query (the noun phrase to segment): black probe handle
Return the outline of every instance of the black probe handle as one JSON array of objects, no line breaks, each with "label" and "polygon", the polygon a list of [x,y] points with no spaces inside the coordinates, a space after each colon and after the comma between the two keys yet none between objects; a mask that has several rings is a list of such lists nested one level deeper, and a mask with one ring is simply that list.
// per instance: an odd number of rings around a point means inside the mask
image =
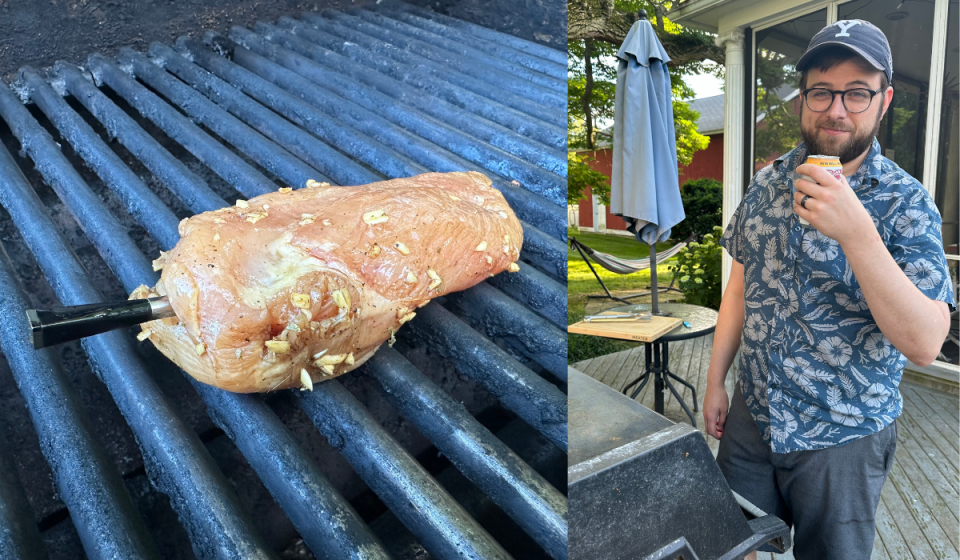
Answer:
[{"label": "black probe handle", "polygon": [[25,312],[30,323],[34,348],[39,349],[121,328],[136,325],[154,319],[150,302],[146,298],[119,303],[90,304],[63,308],[53,308],[44,310],[30,309]]}]

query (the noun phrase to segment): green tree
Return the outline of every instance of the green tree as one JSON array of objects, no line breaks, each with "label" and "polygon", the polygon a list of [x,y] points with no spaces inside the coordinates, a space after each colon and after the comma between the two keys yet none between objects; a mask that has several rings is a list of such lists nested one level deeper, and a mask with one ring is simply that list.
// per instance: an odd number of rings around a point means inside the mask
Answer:
[{"label": "green tree", "polygon": [[[569,15],[568,50],[568,148],[573,149],[595,149],[599,142],[612,140],[609,133],[597,130],[598,124],[613,122],[617,67],[616,52],[637,17],[638,9],[646,9],[660,39],[671,58],[670,66],[678,164],[689,165],[695,152],[708,147],[709,138],[697,132],[698,112],[691,110],[688,102],[695,94],[685,83],[686,76],[708,72],[720,76],[722,72],[723,51],[715,46],[710,34],[676,25],[663,16],[671,5],[632,0],[571,0],[568,4]],[[704,64],[707,59],[721,64],[710,68]]]},{"label": "green tree", "polygon": [[610,205],[610,186],[608,182],[609,178],[605,175],[592,169],[586,162],[593,159],[586,156],[581,156],[571,150],[568,154],[568,204],[577,204],[585,195],[586,188],[590,188],[593,194],[601,204]]}]

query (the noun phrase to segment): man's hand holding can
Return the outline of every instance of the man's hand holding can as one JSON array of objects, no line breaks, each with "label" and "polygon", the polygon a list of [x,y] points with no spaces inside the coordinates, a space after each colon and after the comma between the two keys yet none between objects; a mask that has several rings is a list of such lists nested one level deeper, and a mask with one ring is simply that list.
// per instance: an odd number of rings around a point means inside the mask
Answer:
[{"label": "man's hand holding can", "polygon": [[824,235],[835,240],[843,246],[847,242],[857,239],[863,239],[866,234],[876,231],[873,221],[856,194],[841,173],[811,163],[806,162],[795,169],[802,176],[793,182],[795,188],[793,208],[802,222],[811,225]]}]

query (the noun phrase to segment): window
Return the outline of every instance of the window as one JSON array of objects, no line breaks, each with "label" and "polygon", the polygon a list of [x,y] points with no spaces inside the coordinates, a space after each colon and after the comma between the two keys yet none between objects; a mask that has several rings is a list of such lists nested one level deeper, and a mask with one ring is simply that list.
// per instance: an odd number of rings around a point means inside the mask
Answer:
[{"label": "window", "polygon": [[754,172],[758,171],[781,155],[791,150],[801,142],[799,109],[803,99],[798,92],[800,73],[795,70],[795,65],[815,34],[827,24],[827,9],[822,9],[756,32],[754,58],[755,64],[756,122],[754,130]]}]

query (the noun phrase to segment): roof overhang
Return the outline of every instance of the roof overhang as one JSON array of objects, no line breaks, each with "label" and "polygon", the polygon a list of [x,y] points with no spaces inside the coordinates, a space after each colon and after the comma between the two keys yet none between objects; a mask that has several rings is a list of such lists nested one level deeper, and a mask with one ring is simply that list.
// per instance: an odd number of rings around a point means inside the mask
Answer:
[{"label": "roof overhang", "polygon": [[826,0],[687,0],[674,7],[665,15],[673,22],[712,33],[725,33],[738,28],[754,27],[758,24],[778,18],[784,13],[820,4],[824,4]]}]

